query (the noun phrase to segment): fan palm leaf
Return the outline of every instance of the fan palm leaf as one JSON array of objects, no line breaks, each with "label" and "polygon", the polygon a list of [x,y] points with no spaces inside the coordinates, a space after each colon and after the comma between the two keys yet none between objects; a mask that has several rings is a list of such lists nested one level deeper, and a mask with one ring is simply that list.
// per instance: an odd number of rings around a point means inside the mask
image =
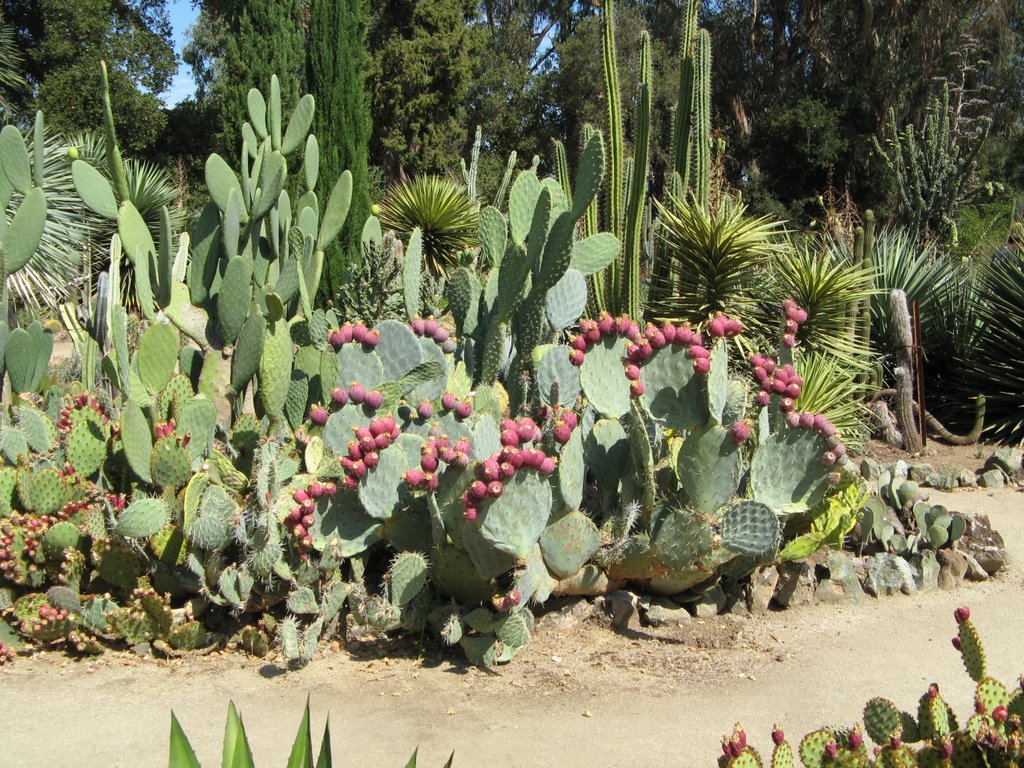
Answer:
[{"label": "fan palm leaf", "polygon": [[757,275],[760,269],[790,248],[784,224],[769,217],[746,216],[744,205],[725,204],[713,210],[669,196],[670,206],[654,201],[661,222],[658,235],[664,246],[659,252],[667,263],[657,264],[653,271],[659,284],[653,286],[652,295],[662,296],[648,310],[657,319],[699,324],[718,311],[725,312],[747,325],[755,320]]},{"label": "fan palm leaf", "polygon": [[417,226],[422,232],[424,266],[436,277],[446,275],[450,269],[455,267],[462,252],[477,245],[478,206],[469,196],[464,187],[445,177],[433,175],[424,175],[391,187],[380,207],[379,217],[382,223],[406,239]]}]

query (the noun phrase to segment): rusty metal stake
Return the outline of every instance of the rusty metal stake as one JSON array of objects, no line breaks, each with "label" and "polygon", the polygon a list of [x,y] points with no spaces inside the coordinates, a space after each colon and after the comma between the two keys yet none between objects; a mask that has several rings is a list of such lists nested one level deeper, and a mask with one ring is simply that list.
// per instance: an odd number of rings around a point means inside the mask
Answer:
[{"label": "rusty metal stake", "polygon": [[918,416],[922,448],[927,445],[927,432],[925,412],[923,368],[924,355],[921,341],[920,324],[918,302],[914,301],[912,305],[912,313],[914,336],[914,363],[916,370],[916,384],[918,408]]}]

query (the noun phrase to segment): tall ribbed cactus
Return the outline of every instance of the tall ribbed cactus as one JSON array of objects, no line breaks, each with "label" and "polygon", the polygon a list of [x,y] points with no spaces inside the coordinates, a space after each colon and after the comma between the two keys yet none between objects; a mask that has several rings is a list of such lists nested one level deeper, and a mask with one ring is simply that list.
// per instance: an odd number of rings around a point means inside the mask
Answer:
[{"label": "tall ribbed cactus", "polygon": [[641,72],[640,95],[637,111],[637,133],[635,137],[632,170],[626,208],[626,228],[623,246],[623,284],[617,294],[617,310],[626,312],[632,317],[642,317],[642,298],[640,294],[640,268],[641,240],[646,199],[649,164],[652,76],[651,67],[651,47],[649,34],[645,30],[641,36]]},{"label": "tall ribbed cactus", "polygon": [[710,124],[711,116],[710,97],[711,49],[710,36],[706,29],[701,29],[698,34],[696,48],[696,90],[694,96],[694,147],[695,163],[694,176],[692,180],[695,198],[699,205],[708,208],[710,195],[710,163],[711,143]]},{"label": "tall ribbed cactus", "polygon": [[682,38],[680,52],[680,77],[677,104],[673,128],[673,172],[679,176],[673,176],[673,183],[676,188],[671,189],[674,196],[682,198],[683,192],[689,185],[692,155],[690,141],[693,119],[696,63],[695,58],[695,41],[697,33],[697,14],[699,7],[699,0],[689,0],[684,11]]},{"label": "tall ribbed cactus", "polygon": [[[615,35],[615,0],[609,0],[601,7],[603,68],[607,110],[608,160],[609,166],[606,200],[607,219],[604,228],[613,234],[621,244],[624,240],[624,217],[623,213],[624,193],[623,184],[625,167],[623,130]],[[614,298],[618,296],[622,280],[623,265],[623,255],[620,251],[619,257],[608,267],[603,307],[615,312],[617,308]]]}]

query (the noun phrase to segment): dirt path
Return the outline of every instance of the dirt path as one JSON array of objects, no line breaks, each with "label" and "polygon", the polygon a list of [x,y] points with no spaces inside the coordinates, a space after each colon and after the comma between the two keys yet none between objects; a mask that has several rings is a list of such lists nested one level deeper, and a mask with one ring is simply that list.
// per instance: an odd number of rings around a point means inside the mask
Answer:
[{"label": "dirt path", "polygon": [[318,735],[329,712],[338,768],[399,768],[419,744],[421,766],[439,767],[454,748],[456,768],[713,766],[721,736],[741,719],[756,745],[766,746],[772,722],[780,719],[792,738],[822,724],[853,723],[868,697],[884,694],[908,709],[934,680],[959,713],[969,711],[973,688],[951,646],[953,608],[967,602],[988,647],[991,673],[1009,683],[1024,671],[1020,640],[1024,633],[1024,494],[1008,490],[931,495],[954,509],[987,512],[1006,539],[1011,566],[995,580],[953,591],[867,601],[858,606],[814,606],[748,619],[721,617],[664,634],[626,636],[586,623],[564,634],[540,630],[519,660],[492,673],[459,666],[450,658],[389,658],[380,647],[355,653],[326,653],[304,669],[286,674],[274,665],[232,654],[191,661],[139,661],[121,653],[83,662],[52,654],[21,660],[0,672],[0,718],[5,734],[0,766],[144,767],[165,765],[170,709],[176,712],[205,766],[219,765],[222,730],[228,699],[233,699],[243,714],[258,766],[284,765],[307,693]]}]

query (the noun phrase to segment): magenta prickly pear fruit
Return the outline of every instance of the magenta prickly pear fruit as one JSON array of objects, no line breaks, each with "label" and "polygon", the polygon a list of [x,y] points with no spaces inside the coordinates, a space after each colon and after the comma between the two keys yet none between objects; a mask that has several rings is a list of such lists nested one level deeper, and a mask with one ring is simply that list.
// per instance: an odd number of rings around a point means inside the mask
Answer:
[{"label": "magenta prickly pear fruit", "polygon": [[374,330],[366,333],[362,343],[369,348],[374,348],[380,343],[380,333]]},{"label": "magenta prickly pear fruit", "polygon": [[727,337],[732,338],[741,334],[743,330],[743,327],[741,321],[726,318],[725,331]]},{"label": "magenta prickly pear fruit", "polygon": [[321,427],[325,426],[330,415],[328,411],[318,404],[314,404],[310,410],[310,420],[316,425]]},{"label": "magenta prickly pear fruit", "polygon": [[455,352],[457,348],[457,344],[455,340],[449,337],[441,345],[442,352],[446,354],[451,354]]},{"label": "magenta prickly pear fruit", "polygon": [[366,468],[367,469],[374,469],[379,463],[379,453],[375,451],[370,452],[365,454],[362,461]]},{"label": "magenta prickly pear fruit", "polygon": [[730,435],[734,442],[741,445],[745,443],[751,436],[751,427],[747,424],[743,422],[734,422],[730,428]]},{"label": "magenta prickly pear fruit", "polygon": [[814,414],[806,412],[799,414],[799,426],[804,429],[812,429],[814,422]]},{"label": "magenta prickly pear fruit", "polygon": [[307,530],[312,527],[315,523],[315,517],[312,515],[307,515],[302,518],[301,523]]},{"label": "magenta prickly pear fruit", "polygon": [[587,341],[584,336],[577,335],[572,338],[569,345],[572,350],[576,350],[585,353],[588,347]]},{"label": "magenta prickly pear fruit", "polygon": [[348,392],[350,401],[356,404],[361,404],[365,401],[366,391],[363,386],[355,382],[353,382],[349,387]]},{"label": "magenta prickly pear fruit", "polygon": [[625,315],[621,315],[615,319],[615,330],[617,335],[625,337],[629,335],[632,323],[629,317]]},{"label": "magenta prickly pear fruit", "polygon": [[290,510],[286,519],[287,523],[293,526],[299,523],[304,515],[300,507],[295,507]]},{"label": "magenta prickly pear fruit", "polygon": [[411,329],[417,336],[424,336],[424,320],[420,317],[416,316],[409,325]]},{"label": "magenta prickly pear fruit", "polygon": [[589,344],[595,344],[601,341],[602,336],[599,329],[596,325],[593,325],[584,332],[585,341]]},{"label": "magenta prickly pear fruit", "polygon": [[474,480],[466,491],[470,499],[476,501],[480,501],[486,497],[488,489],[488,484],[480,480]]},{"label": "magenta prickly pear fruit", "polygon": [[687,354],[692,359],[705,359],[710,358],[710,352],[701,345],[695,344],[690,346]]},{"label": "magenta prickly pear fruit", "polygon": [[352,327],[352,339],[358,343],[364,343],[367,334],[369,330],[364,324],[358,323]]},{"label": "magenta prickly pear fruit", "polygon": [[835,741],[830,739],[825,745],[824,750],[827,756],[833,759],[837,757],[838,753],[838,749],[837,745]]},{"label": "magenta prickly pear fruit", "polygon": [[436,319],[432,318],[428,318],[423,321],[423,335],[432,338],[438,329],[438,325]]},{"label": "magenta prickly pear fruit", "polygon": [[755,400],[755,404],[759,407],[765,407],[769,405],[771,398],[770,394],[765,392],[761,392],[756,395]]},{"label": "magenta prickly pear fruit", "polygon": [[458,400],[454,394],[450,392],[446,392],[442,395],[441,402],[442,408],[447,411],[453,410],[457,404]]},{"label": "magenta prickly pear fruit", "polygon": [[563,415],[563,420],[566,425],[573,429],[578,425],[578,418],[575,412],[571,411],[566,411]]},{"label": "magenta prickly pear fruit", "polygon": [[784,732],[780,724],[776,723],[773,727],[771,734],[772,739],[774,744],[777,746],[781,745],[785,738]]},{"label": "magenta prickly pear fruit", "polygon": [[478,510],[474,507],[466,507],[464,510],[464,518],[469,521],[476,521],[478,514]]},{"label": "magenta prickly pear fruit", "polygon": [[[645,392],[645,388],[643,382],[639,381],[632,381],[630,384],[630,395],[634,398],[638,398],[642,396]],[[694,362],[700,362],[699,360]]]},{"label": "magenta prickly pear fruit", "polygon": [[339,329],[336,329],[329,332],[327,341],[334,349],[340,349],[344,343],[341,333]]},{"label": "magenta prickly pear fruit", "polygon": [[491,459],[487,459],[480,465],[480,475],[486,482],[490,482],[499,479],[500,475],[500,471],[497,460]]},{"label": "magenta prickly pear fruit", "polygon": [[838,458],[846,455],[847,449],[845,445],[840,443],[830,450],[836,455],[837,459]]},{"label": "magenta prickly pear fruit", "polygon": [[640,368],[635,364],[630,364],[625,367],[625,377],[631,381],[635,381],[639,379],[640,375]]},{"label": "magenta prickly pear fruit", "polygon": [[425,482],[425,475],[422,471],[415,469],[410,469],[403,474],[403,478],[408,485],[413,488],[420,488]]},{"label": "magenta prickly pear fruit", "polygon": [[544,475],[548,475],[554,472],[557,466],[555,458],[550,457],[544,457],[537,468],[540,473]]},{"label": "magenta prickly pear fruit", "polygon": [[698,358],[693,361],[693,367],[695,372],[702,375],[706,374],[710,371],[711,363],[710,358]]},{"label": "magenta prickly pear fruit", "polygon": [[472,413],[472,403],[467,399],[459,402],[454,409],[454,413],[457,418],[461,420],[468,418]]},{"label": "magenta prickly pear fruit", "polygon": [[370,390],[366,395],[364,402],[366,406],[374,410],[379,409],[383,404],[383,394],[378,390]]},{"label": "magenta prickly pear fruit", "polygon": [[791,382],[786,386],[785,390],[785,394],[792,399],[796,399],[800,396],[801,392],[801,388],[795,384]]},{"label": "magenta prickly pear fruit", "polygon": [[798,330],[798,325],[795,320],[790,319],[785,321],[784,326],[784,332],[788,334],[795,334]]},{"label": "magenta prickly pear fruit", "polygon": [[707,329],[710,335],[715,338],[720,338],[725,336],[726,330],[726,319],[722,316],[716,316],[709,321]]},{"label": "magenta prickly pear fruit", "polygon": [[536,425],[531,419],[521,419],[517,426],[517,432],[520,442],[523,443],[532,441],[535,437]]},{"label": "magenta prickly pear fruit", "polygon": [[815,414],[813,422],[812,427],[815,431],[822,432],[829,423],[827,417],[822,414]]},{"label": "magenta prickly pear fruit", "polygon": [[606,336],[611,335],[616,325],[615,321],[607,312],[603,312],[597,320],[597,326],[602,336]]},{"label": "magenta prickly pear fruit", "polygon": [[954,618],[958,624],[962,623],[970,618],[970,610],[968,606],[962,606],[957,608],[954,612]]},{"label": "magenta prickly pear fruit", "polygon": [[511,429],[512,430],[506,429],[501,431],[500,439],[501,445],[507,447],[518,447],[520,444],[520,438],[517,430]]},{"label": "magenta prickly pear fruit", "polygon": [[516,467],[508,461],[499,461],[499,472],[501,480],[509,480],[515,475]]},{"label": "magenta prickly pear fruit", "polygon": [[296,503],[300,504],[310,499],[310,497],[306,490],[302,489],[295,489],[292,494],[293,499]]},{"label": "magenta prickly pear fruit", "polygon": [[383,434],[390,434],[390,427],[385,427],[384,420],[383,418],[373,418],[370,423],[368,428],[371,435],[375,438]]},{"label": "magenta prickly pear fruit", "polygon": [[939,749],[944,758],[948,760],[952,757],[953,751],[953,746],[950,740],[942,743],[939,747]]},{"label": "magenta prickly pear fruit", "polygon": [[781,395],[786,395],[786,386],[785,382],[778,378],[773,380],[771,385],[773,393]]},{"label": "magenta prickly pear fruit", "polygon": [[339,330],[339,335],[342,345],[346,344],[352,341],[354,337],[354,327],[349,323],[345,323]]},{"label": "magenta prickly pear fruit", "polygon": [[782,346],[787,349],[793,349],[796,344],[796,337],[792,334],[784,334],[782,338]]},{"label": "magenta prickly pear fruit", "polygon": [[795,405],[794,401],[790,398],[783,398],[779,404],[780,410],[784,413],[790,413],[795,409]]},{"label": "magenta prickly pear fruit", "polygon": [[585,353],[577,349],[572,349],[569,354],[569,360],[571,364],[578,367],[582,365],[585,359]]},{"label": "magenta prickly pear fruit", "polygon": [[848,739],[849,749],[853,751],[858,751],[863,743],[863,736],[858,726],[849,731]]},{"label": "magenta prickly pear fruit", "polygon": [[688,346],[692,343],[693,331],[688,326],[682,325],[684,326],[677,326],[676,333],[673,343],[678,346]]},{"label": "magenta prickly pear fruit", "polygon": [[561,445],[565,445],[571,437],[572,429],[568,425],[563,422],[555,426],[552,432],[554,440]]},{"label": "magenta prickly pear fruit", "polygon": [[487,484],[487,496],[494,499],[500,498],[503,492],[504,486],[500,481],[494,481]]},{"label": "magenta prickly pear fruit", "polygon": [[831,466],[835,464],[837,458],[834,453],[830,451],[826,451],[823,455],[821,461],[826,466]]},{"label": "magenta prickly pear fruit", "polygon": [[674,344],[677,333],[676,326],[668,322],[664,322],[660,328],[661,332],[666,344],[666,345]]},{"label": "magenta prickly pear fruit", "polygon": [[432,337],[436,344],[442,344],[449,339],[450,333],[447,328],[439,327],[435,332]]},{"label": "magenta prickly pear fruit", "polygon": [[757,366],[752,369],[753,376],[758,383],[763,385],[769,381],[769,374],[763,367]]},{"label": "magenta prickly pear fruit", "polygon": [[438,457],[430,454],[421,456],[420,466],[423,471],[429,473],[436,472],[439,465]]},{"label": "magenta prickly pear fruit", "polygon": [[420,419],[427,420],[433,416],[433,407],[430,401],[424,400],[417,407],[417,414]]},{"label": "magenta prickly pear fruit", "polygon": [[807,311],[801,308],[797,308],[793,314],[793,318],[798,324],[802,324],[807,321],[809,316]]},{"label": "magenta prickly pear fruit", "polygon": [[344,388],[336,387],[331,392],[331,403],[336,407],[343,407],[349,402],[349,394]]}]

